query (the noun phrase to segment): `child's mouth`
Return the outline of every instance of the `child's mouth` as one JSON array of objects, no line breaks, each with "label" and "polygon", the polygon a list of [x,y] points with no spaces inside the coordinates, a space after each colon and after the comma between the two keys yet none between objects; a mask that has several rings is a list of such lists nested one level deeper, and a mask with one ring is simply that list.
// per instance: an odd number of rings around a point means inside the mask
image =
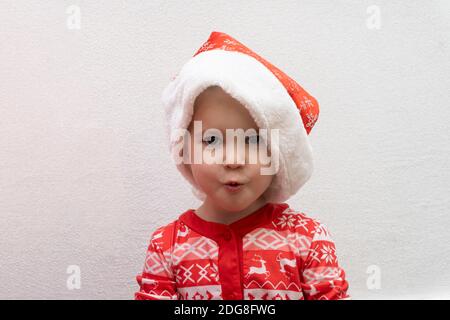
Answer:
[{"label": "child's mouth", "polygon": [[232,192],[236,192],[242,189],[243,185],[243,184],[235,182],[233,182],[225,184],[225,188],[229,191]]}]

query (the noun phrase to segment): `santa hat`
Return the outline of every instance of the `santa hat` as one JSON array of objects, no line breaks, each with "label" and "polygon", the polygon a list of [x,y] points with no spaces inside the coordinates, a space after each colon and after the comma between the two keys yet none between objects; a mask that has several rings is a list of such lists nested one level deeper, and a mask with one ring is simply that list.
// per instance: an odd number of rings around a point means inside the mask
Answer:
[{"label": "santa hat", "polygon": [[[310,177],[313,171],[312,150],[308,136],[318,118],[319,108],[317,101],[296,82],[279,69],[244,45],[225,33],[212,32],[207,40],[168,85],[163,92],[162,97],[167,119],[167,131],[171,155],[174,160],[179,159],[179,129],[187,129],[192,119],[195,98],[209,86],[219,86],[246,107],[260,129],[279,129],[279,143],[270,145],[270,132],[268,143],[271,149],[279,154],[278,161],[278,171],[264,195],[269,202],[284,202],[304,185]],[[177,168],[192,186],[194,195],[200,200],[204,200],[206,196],[198,187],[186,163],[178,163]]]}]

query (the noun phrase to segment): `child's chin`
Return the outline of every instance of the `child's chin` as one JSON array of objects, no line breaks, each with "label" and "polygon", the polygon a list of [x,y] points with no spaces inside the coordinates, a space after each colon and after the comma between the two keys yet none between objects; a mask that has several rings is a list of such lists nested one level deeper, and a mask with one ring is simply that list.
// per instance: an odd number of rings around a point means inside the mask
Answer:
[{"label": "child's chin", "polygon": [[221,203],[222,203],[221,207],[225,208],[230,211],[241,211],[247,208],[254,202],[253,198],[248,197],[248,195],[226,195],[220,199]]}]

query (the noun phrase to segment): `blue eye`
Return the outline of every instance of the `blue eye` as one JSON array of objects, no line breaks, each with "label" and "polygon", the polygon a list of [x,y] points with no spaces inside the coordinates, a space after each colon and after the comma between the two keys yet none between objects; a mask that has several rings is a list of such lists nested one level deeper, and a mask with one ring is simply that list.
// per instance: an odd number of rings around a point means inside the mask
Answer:
[{"label": "blue eye", "polygon": [[202,141],[208,145],[214,144],[218,143],[219,140],[218,137],[214,136],[211,136],[207,137]]},{"label": "blue eye", "polygon": [[260,142],[260,138],[259,135],[254,135],[252,136],[247,136],[245,137],[245,141],[246,143],[257,144]]}]

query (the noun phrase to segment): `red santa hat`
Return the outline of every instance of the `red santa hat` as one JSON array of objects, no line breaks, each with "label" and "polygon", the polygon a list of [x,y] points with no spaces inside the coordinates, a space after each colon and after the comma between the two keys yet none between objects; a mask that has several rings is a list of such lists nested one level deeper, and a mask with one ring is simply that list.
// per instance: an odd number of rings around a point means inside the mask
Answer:
[{"label": "red santa hat", "polygon": [[[275,66],[229,35],[219,32],[212,32],[207,40],[184,66],[163,91],[162,99],[167,119],[167,130],[171,155],[174,160],[179,159],[179,129],[187,129],[192,119],[195,98],[209,86],[219,86],[246,107],[260,129],[279,129],[279,144],[271,144],[269,132],[268,143],[272,151],[277,152],[278,170],[264,196],[270,202],[283,202],[298,191],[309,179],[313,170],[312,150],[308,136],[318,118],[319,108],[317,100],[309,94],[295,81]],[[178,163],[177,168],[192,186],[194,195],[201,200],[205,200],[205,195],[198,187],[186,163]]]}]

